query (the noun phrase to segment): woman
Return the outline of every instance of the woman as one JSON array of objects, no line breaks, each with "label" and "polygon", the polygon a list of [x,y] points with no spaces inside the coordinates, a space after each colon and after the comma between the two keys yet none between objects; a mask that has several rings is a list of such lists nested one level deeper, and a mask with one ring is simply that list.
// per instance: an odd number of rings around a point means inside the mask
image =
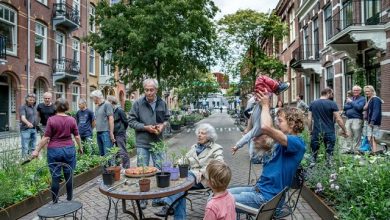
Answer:
[{"label": "woman", "polygon": [[34,158],[38,157],[40,151],[47,143],[47,159],[52,179],[51,192],[52,190],[52,199],[54,203],[58,202],[58,198],[59,184],[61,180],[61,169],[58,168],[58,162],[68,164],[72,170],[69,170],[67,166],[62,167],[65,178],[65,180],[69,180],[66,185],[67,193],[67,199],[68,201],[72,200],[73,190],[73,185],[72,172],[76,166],[76,150],[72,138],[72,133],[79,147],[79,153],[83,152],[76,122],[74,118],[65,114],[65,112],[69,110],[69,105],[66,99],[60,98],[55,102],[56,114],[48,119],[46,130],[44,136],[39,143],[35,151],[33,151],[32,156]]},{"label": "woman", "polygon": [[[207,187],[207,182],[205,177],[206,173],[206,168],[209,162],[214,159],[218,160],[223,161],[223,147],[215,143],[217,139],[217,135],[214,127],[207,123],[203,123],[198,126],[195,132],[197,136],[197,144],[193,145],[190,149],[186,155],[186,160],[189,162],[190,168],[189,174],[194,176],[196,182],[192,188],[193,189],[203,189]],[[170,205],[184,193],[180,193],[162,199],[162,205],[165,205],[159,212],[155,213],[158,216],[162,217],[166,216],[169,205]],[[186,219],[186,208],[185,199],[181,199],[178,204],[175,208],[174,213],[174,219]],[[167,214],[173,215],[172,212]],[[158,205],[157,203],[152,205]]]},{"label": "woman", "polygon": [[280,99],[279,101],[278,99],[276,107],[274,108],[273,115],[274,121],[274,125],[277,125],[278,121],[277,122],[278,117],[277,116],[277,112],[284,107],[283,103]]},{"label": "woman", "polygon": [[382,106],[383,101],[382,99],[376,96],[376,92],[373,86],[369,85],[368,85],[364,87],[364,91],[366,96],[367,101],[363,109],[366,113],[364,115],[365,118],[364,125],[365,134],[368,138],[372,147],[372,152],[373,154],[377,153],[377,144],[376,139],[378,139],[380,134],[379,133],[379,126],[381,125],[382,113],[381,104]]}]

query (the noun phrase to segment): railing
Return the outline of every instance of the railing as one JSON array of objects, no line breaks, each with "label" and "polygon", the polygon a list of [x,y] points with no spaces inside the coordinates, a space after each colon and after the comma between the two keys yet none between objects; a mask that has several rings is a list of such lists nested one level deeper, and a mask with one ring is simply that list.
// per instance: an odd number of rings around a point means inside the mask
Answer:
[{"label": "railing", "polygon": [[80,14],[78,10],[74,8],[70,5],[65,3],[66,2],[63,2],[59,3],[54,3],[54,17],[59,17],[63,16],[67,19],[78,25],[80,25]]},{"label": "railing", "polygon": [[4,59],[5,61],[6,57],[6,37],[2,35],[0,35],[0,59]]},{"label": "railing", "polygon": [[293,51],[292,55],[296,62],[307,60],[315,60],[315,61],[319,60],[319,44],[303,44],[305,45],[301,45]]},{"label": "railing", "polygon": [[79,75],[80,73],[80,69],[79,62],[75,61],[71,59],[63,58],[59,59],[53,59],[53,73],[65,72],[65,73],[73,75]]},{"label": "railing", "polygon": [[332,17],[332,31],[328,39],[334,36],[347,28],[351,26],[362,26],[384,24],[385,20],[383,16],[381,16],[382,6],[382,0],[363,0],[365,1],[357,0],[351,0],[345,2],[341,8],[339,12],[335,13]]}]

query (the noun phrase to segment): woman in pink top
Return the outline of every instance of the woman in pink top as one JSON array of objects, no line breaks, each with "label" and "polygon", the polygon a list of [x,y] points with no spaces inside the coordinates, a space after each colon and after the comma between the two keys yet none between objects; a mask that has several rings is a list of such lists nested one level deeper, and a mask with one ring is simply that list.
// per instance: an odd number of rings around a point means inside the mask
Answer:
[{"label": "woman in pink top", "polygon": [[34,158],[38,157],[40,151],[47,143],[47,159],[52,179],[51,192],[52,190],[52,198],[53,202],[58,202],[58,197],[59,185],[61,178],[61,169],[57,168],[59,166],[56,162],[66,163],[73,169],[71,170],[64,166],[63,169],[65,180],[69,180],[66,185],[67,193],[67,200],[72,200],[73,190],[73,184],[72,173],[76,166],[76,151],[72,136],[73,135],[79,147],[79,152],[82,153],[83,151],[81,144],[81,140],[79,136],[77,124],[75,119],[65,114],[65,112],[69,110],[69,105],[66,99],[60,98],[55,101],[56,114],[48,119],[46,129],[44,136],[39,143],[36,149],[32,154],[33,159]]},{"label": "woman in pink top", "polygon": [[206,206],[204,220],[235,220],[236,218],[235,201],[233,196],[226,190],[231,179],[231,170],[225,162],[217,160],[212,160],[207,166],[206,170],[208,178],[208,184],[213,192],[213,196],[208,202]]}]

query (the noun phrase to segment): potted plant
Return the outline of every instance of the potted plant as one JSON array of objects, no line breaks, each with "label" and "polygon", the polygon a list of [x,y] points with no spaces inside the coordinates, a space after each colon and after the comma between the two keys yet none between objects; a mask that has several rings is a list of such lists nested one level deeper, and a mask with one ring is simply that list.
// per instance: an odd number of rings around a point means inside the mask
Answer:
[{"label": "potted plant", "polygon": [[159,164],[162,172],[167,171],[167,169],[172,167],[172,163],[169,161],[168,161],[166,157],[167,153],[168,146],[165,141],[160,141],[158,142],[152,143],[152,148],[149,150],[152,152],[156,155],[160,154],[164,159],[165,157],[164,161],[161,161],[160,159],[160,163],[156,163]]},{"label": "potted plant", "polygon": [[120,162],[120,158],[118,156],[119,148],[117,147],[111,147],[103,159],[103,174],[106,173],[112,173],[114,176],[114,180],[116,181],[120,180],[120,175],[121,167],[119,166]]},{"label": "potted plant", "polygon": [[[170,177],[171,173],[167,171],[172,168],[168,167],[170,168],[166,168],[166,169],[156,173],[156,181],[157,187],[163,188],[165,187],[169,187],[170,181]],[[163,162],[162,160],[158,160],[157,163],[162,164]]]},{"label": "potted plant", "polygon": [[171,167],[169,172],[171,173],[170,178],[170,180],[175,180],[179,179],[179,168],[177,166],[177,156],[175,152],[172,152],[171,155],[171,159],[173,166]]},{"label": "potted plant", "polygon": [[171,129],[176,131],[180,130],[181,124],[182,124],[180,120],[179,121],[176,117],[170,121]]},{"label": "potted plant", "polygon": [[145,176],[145,169],[144,156],[142,155],[140,155],[139,158],[142,165],[142,176],[140,180],[139,179],[139,183],[140,191],[143,192],[148,192],[150,189],[150,181],[151,183],[150,179],[146,178],[145,178],[144,174]]},{"label": "potted plant", "polygon": [[181,178],[186,178],[188,175],[189,166],[189,162],[187,158],[186,159],[187,150],[184,146],[180,151],[181,157],[179,165],[180,177]]}]

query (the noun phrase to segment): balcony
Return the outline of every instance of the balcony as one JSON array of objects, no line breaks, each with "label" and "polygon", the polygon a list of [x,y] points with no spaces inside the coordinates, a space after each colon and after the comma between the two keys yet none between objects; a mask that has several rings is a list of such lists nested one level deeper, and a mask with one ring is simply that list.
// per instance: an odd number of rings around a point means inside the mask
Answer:
[{"label": "balcony", "polygon": [[3,64],[7,63],[6,56],[6,37],[2,35],[0,35],[0,65],[5,65]]},{"label": "balcony", "polygon": [[78,10],[69,5],[64,2],[60,2],[62,3],[54,3],[53,12],[53,26],[56,31],[56,27],[60,27],[70,32],[71,32],[79,28],[80,24],[80,14]]},{"label": "balcony", "polygon": [[292,54],[293,58],[291,63],[291,67],[299,71],[306,73],[314,73],[312,72],[319,74],[321,73],[321,65],[319,61],[319,44],[304,44],[295,49]]},{"label": "balcony", "polygon": [[357,50],[357,43],[363,41],[369,41],[376,49],[386,50],[386,36],[384,28],[386,14],[381,15],[382,9],[382,0],[348,0],[350,1],[345,1],[340,10],[332,16],[331,23],[324,22],[329,31],[326,31],[327,39],[326,44],[331,46],[335,51],[345,51],[350,54],[356,54]]},{"label": "balcony", "polygon": [[80,67],[79,62],[75,61],[71,59],[63,58],[59,59],[53,59],[53,84],[54,86],[56,82],[60,82],[69,83],[79,79],[80,73]]}]

